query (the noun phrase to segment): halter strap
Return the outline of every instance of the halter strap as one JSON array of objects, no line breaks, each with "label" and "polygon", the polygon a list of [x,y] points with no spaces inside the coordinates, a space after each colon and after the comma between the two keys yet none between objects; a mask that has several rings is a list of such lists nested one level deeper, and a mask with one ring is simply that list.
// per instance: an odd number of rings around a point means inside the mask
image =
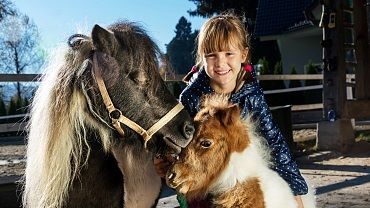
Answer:
[{"label": "halter strap", "polygon": [[124,131],[121,126],[120,123],[124,124],[136,132],[143,137],[144,143],[144,147],[147,148],[147,143],[157,131],[161,129],[165,125],[181,111],[184,107],[180,102],[173,108],[164,116],[159,120],[151,127],[147,131],[139,125],[122,114],[122,113],[119,109],[115,108],[112,102],[108,92],[105,84],[102,78],[97,61],[96,52],[93,55],[93,69],[96,81],[97,81],[98,87],[104,103],[109,113],[109,116],[111,120],[112,124],[118,132],[123,138],[124,134]]}]

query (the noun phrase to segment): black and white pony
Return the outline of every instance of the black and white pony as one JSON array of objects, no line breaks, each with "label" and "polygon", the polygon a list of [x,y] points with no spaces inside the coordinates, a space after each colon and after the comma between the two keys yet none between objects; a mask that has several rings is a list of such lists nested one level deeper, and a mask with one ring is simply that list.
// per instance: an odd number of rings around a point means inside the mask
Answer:
[{"label": "black and white pony", "polygon": [[62,51],[58,51],[46,68],[45,75],[32,103],[27,150],[27,161],[24,179],[23,202],[24,207],[154,207],[160,191],[161,181],[155,172],[152,161],[154,153],[180,152],[191,140],[194,130],[192,119],[167,89],[158,72],[159,49],[140,27],[131,22],[118,22],[104,29],[96,24],[92,30],[91,36],[78,35],[70,36],[69,47]]}]

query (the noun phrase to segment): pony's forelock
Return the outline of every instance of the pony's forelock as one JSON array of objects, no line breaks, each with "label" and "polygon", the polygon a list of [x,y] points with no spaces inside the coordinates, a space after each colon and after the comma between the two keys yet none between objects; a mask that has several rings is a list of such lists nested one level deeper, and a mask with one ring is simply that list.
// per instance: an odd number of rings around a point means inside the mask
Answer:
[{"label": "pony's forelock", "polygon": [[227,108],[231,105],[229,101],[229,94],[223,94],[211,93],[213,94],[203,95],[201,98],[200,104],[201,106],[199,111],[196,115],[194,119],[196,121],[202,122],[207,119],[208,116],[213,116],[218,110]]},{"label": "pony's forelock", "polygon": [[[147,93],[155,93],[158,89],[161,78],[157,72],[159,71],[159,63],[158,59],[162,54],[159,48],[151,38],[147,34],[144,28],[142,28],[138,23],[123,20],[109,26],[108,29],[112,31],[119,36],[119,39],[126,40],[125,42],[124,49],[130,54],[127,59],[125,64],[128,69],[128,74],[135,70],[142,69],[149,76],[145,78],[140,73],[138,81],[142,87],[151,90]],[[148,78],[153,80],[150,82],[148,82],[144,79],[148,79]],[[151,86],[146,86],[151,83]],[[139,42],[141,44],[135,44]]]}]

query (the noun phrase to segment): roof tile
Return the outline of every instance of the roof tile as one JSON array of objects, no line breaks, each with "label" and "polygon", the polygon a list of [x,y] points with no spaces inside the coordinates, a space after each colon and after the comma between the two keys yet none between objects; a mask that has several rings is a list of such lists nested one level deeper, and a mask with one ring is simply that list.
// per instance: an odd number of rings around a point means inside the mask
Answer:
[{"label": "roof tile", "polygon": [[[306,20],[304,13],[305,8],[307,8],[314,0],[260,0],[259,2],[256,19],[255,34],[257,36],[261,36],[276,35],[295,30],[295,26],[306,27],[313,24],[311,22]],[[304,25],[301,24],[304,23]]]}]

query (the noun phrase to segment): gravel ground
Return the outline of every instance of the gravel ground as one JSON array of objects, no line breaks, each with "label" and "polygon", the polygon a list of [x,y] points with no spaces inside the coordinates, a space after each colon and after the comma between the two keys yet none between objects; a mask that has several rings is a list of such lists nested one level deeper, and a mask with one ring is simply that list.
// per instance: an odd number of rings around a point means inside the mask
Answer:
[{"label": "gravel ground", "polygon": [[[352,150],[346,154],[330,151],[319,151],[307,150],[304,155],[297,158],[297,162],[300,167],[301,171],[316,189],[317,195],[317,207],[322,208],[370,208],[370,144],[369,140],[366,141],[362,140],[356,142]],[[25,163],[23,159],[25,152],[25,145],[0,145],[0,183],[2,178],[6,178],[7,176],[22,175],[24,171]],[[167,188],[162,194],[162,196],[157,207],[164,208],[176,207],[178,204],[175,197]],[[305,130],[293,131],[294,141],[304,141],[311,140],[317,132],[314,130]]]},{"label": "gravel ground", "polygon": [[0,178],[6,176],[21,175],[24,173],[25,163],[24,157],[26,150],[25,145],[6,145],[4,146],[0,145]]},{"label": "gravel ground", "polygon": [[324,208],[370,208],[370,143],[365,141],[357,141],[351,151],[345,154],[329,151],[318,151],[296,159],[301,169],[301,171],[316,189],[317,199],[317,207]]}]

